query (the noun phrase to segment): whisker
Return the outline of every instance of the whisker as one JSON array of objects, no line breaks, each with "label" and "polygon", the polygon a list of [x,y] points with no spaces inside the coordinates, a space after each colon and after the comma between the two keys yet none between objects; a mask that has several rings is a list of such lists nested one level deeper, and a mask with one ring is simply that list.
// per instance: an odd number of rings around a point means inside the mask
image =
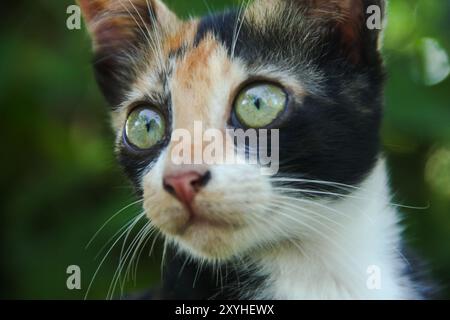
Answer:
[{"label": "whisker", "polygon": [[[84,300],[86,300],[90,291],[91,288],[100,269],[109,255],[113,249],[124,235],[127,231],[126,229],[114,242],[106,253],[103,258],[100,262],[89,284],[84,297]],[[145,213],[143,212],[135,218],[133,222],[128,228],[134,228],[134,227],[139,221],[139,220],[145,216]]]},{"label": "whisker", "polygon": [[134,280],[134,284],[136,285],[136,281],[135,272],[137,273],[138,261],[136,260],[140,251],[144,248],[144,244],[149,240],[149,235],[153,234],[152,233],[152,228],[153,228],[150,223],[151,222],[148,222],[146,228],[145,226],[145,230],[139,238],[140,239],[136,242],[135,247],[131,256],[130,256],[127,268],[126,267],[125,272],[121,286],[122,289],[125,285],[126,280]]},{"label": "whisker", "polygon": [[203,259],[202,262],[201,260],[199,264],[198,262],[196,273],[194,277],[192,288],[194,289],[199,275],[200,274],[202,269],[203,269],[204,263]]},{"label": "whisker", "polygon": [[161,232],[157,232],[156,236],[155,237],[149,250],[148,256],[150,257],[152,254],[156,243],[160,236],[162,236]]},{"label": "whisker", "polygon": [[[134,21],[136,25],[140,30],[142,34],[150,45],[151,41],[147,34],[144,31],[139,23],[135,17],[130,11],[126,5],[124,4],[122,0],[119,0],[119,2],[124,9],[126,10],[129,15]],[[139,14],[139,13],[131,1],[132,0],[128,0],[129,2],[133,7],[135,11]],[[142,19],[142,21],[144,24],[145,25],[144,21]]]},{"label": "whisker", "polygon": [[213,13],[212,9],[208,3],[207,4],[207,0],[203,0],[203,2],[208,12],[208,14],[212,15],[211,14]]},{"label": "whisker", "polygon": [[[309,224],[295,218],[287,214],[282,211],[277,211],[278,214],[299,224],[318,235],[341,252],[354,266],[358,266],[357,262],[343,247],[339,245],[331,238],[326,234],[314,227]],[[327,228],[327,229],[336,233],[336,231],[328,226],[321,224]],[[314,220],[312,216],[306,215],[301,216],[307,218],[311,218]],[[281,209],[290,211],[289,208],[278,207]],[[357,274],[353,267],[348,269]],[[320,223],[320,220],[315,222]],[[359,273],[358,276],[362,276]],[[299,212],[294,212],[297,213]]]},{"label": "whisker", "polygon": [[[137,14],[147,32],[147,36],[146,36],[148,43],[156,56],[157,60],[159,63],[159,65],[162,65],[162,52],[160,48],[157,43],[153,40],[152,35],[147,25],[142,16],[135,6],[131,0],[127,0],[133,8],[134,10]],[[152,15],[153,16],[151,8],[148,2],[148,0],[146,3],[149,10],[149,15],[152,20],[153,24],[153,28],[157,28],[158,26],[156,19],[152,19]],[[144,35],[146,35],[145,34],[144,30],[143,30],[135,19],[136,23],[141,30]],[[160,34],[156,31],[153,33],[157,36]]]},{"label": "whisker", "polygon": [[[334,192],[324,191],[309,189],[301,189],[282,187],[274,187],[273,189],[277,191],[293,192],[298,193],[308,194],[312,194],[327,195],[340,198],[346,198],[366,201],[370,200],[374,200],[373,199],[365,197],[358,196],[352,195],[348,195]],[[429,208],[429,206],[423,207],[408,206],[390,202],[386,204],[396,207],[412,209],[419,210],[425,210]]]},{"label": "whisker", "polygon": [[134,217],[127,222],[116,232],[114,234],[102,247],[98,252],[95,257],[94,259],[97,260],[101,254],[101,253],[105,251],[105,250],[112,241],[123,231],[133,223],[134,219]]},{"label": "whisker", "polygon": [[180,279],[183,272],[187,264],[188,262],[189,264],[190,258],[187,254],[184,262],[177,276],[177,279]]},{"label": "whisker", "polygon": [[[269,227],[269,229],[275,228],[281,234],[285,234],[287,240],[296,247],[298,248],[302,255],[304,255],[307,259],[308,257],[308,256],[302,247],[296,242],[292,239],[290,235],[289,235],[279,227],[275,225],[271,224],[269,225],[268,222],[261,217],[257,215],[252,215],[253,218],[261,218],[261,222],[267,225],[267,227]],[[270,209],[269,207],[265,206],[266,209]]]},{"label": "whisker", "polygon": [[144,250],[148,243],[152,238],[156,238],[155,234],[159,232],[158,231],[156,228],[153,228],[151,232],[148,234],[147,238],[139,251],[136,264],[135,263],[134,276],[135,286],[137,277],[138,267],[139,261]]},{"label": "whisker", "polygon": [[[158,51],[160,62],[159,60],[160,67],[163,71],[164,67],[163,60],[162,41],[162,39],[160,35],[160,30],[155,30],[155,36],[159,39],[157,39],[155,44],[156,50]],[[148,0],[146,0],[147,7],[149,16],[150,18],[154,28],[157,29],[159,28],[159,24],[155,15],[154,10],[152,10]],[[147,27],[147,29],[150,35],[150,32]]]},{"label": "whisker", "polygon": [[330,211],[348,219],[351,219],[352,217],[345,213],[335,209],[331,207],[317,202],[318,201],[313,201],[308,199],[291,197],[289,196],[281,196],[275,195],[274,198],[282,200],[287,200],[302,203],[313,205]]},{"label": "whisker", "polygon": [[124,278],[124,282],[128,280],[129,281],[130,280],[134,281],[135,286],[136,284],[136,279],[135,275],[137,274],[138,262],[139,253],[143,250],[151,235],[154,231],[152,226],[149,221],[148,223],[145,232],[143,232],[135,247],[134,251],[129,260],[128,265],[125,271]]},{"label": "whisker", "polygon": [[278,200],[274,199],[272,202],[283,206],[284,207],[288,207],[290,208],[299,210],[299,212],[304,212],[313,214],[315,216],[319,217],[332,223],[342,228],[342,229],[346,228],[342,224],[332,219],[313,210],[312,210],[289,203],[286,202],[287,199],[292,200],[287,197],[285,197]]},{"label": "whisker", "polygon": [[250,2],[248,1],[242,1],[239,8],[238,17],[236,21],[235,26],[233,33],[233,40],[231,52],[231,59],[233,60],[235,56],[236,47],[238,42],[239,37],[243,24],[245,20],[245,14],[248,8]]},{"label": "whisker", "polygon": [[147,229],[148,221],[140,230],[134,238],[128,248],[124,251],[125,246],[128,238],[132,230],[130,229],[125,238],[123,243],[118,265],[115,272],[108,291],[107,298],[112,299],[118,282],[120,282],[121,273],[131,252],[132,252],[135,245],[142,234]]},{"label": "whisker", "polygon": [[355,190],[365,190],[361,187],[359,187],[351,185],[335,182],[320,180],[309,179],[301,178],[295,178],[277,177],[273,177],[269,180],[276,182],[286,182],[290,183],[295,182],[308,183],[324,185],[331,186],[335,186],[340,187],[344,190],[352,189]]},{"label": "whisker", "polygon": [[96,232],[89,241],[85,247],[85,249],[88,249],[92,243],[103,229],[105,228],[107,224],[111,222],[115,217],[119,215],[126,210],[131,207],[142,202],[143,202],[142,198],[141,200],[138,200],[128,205],[121,209],[109,218]]},{"label": "whisker", "polygon": [[165,239],[164,237],[164,243],[162,256],[161,263],[161,267],[160,265],[161,271],[161,279],[164,279],[164,269],[165,261],[167,254],[168,240],[167,236]]}]

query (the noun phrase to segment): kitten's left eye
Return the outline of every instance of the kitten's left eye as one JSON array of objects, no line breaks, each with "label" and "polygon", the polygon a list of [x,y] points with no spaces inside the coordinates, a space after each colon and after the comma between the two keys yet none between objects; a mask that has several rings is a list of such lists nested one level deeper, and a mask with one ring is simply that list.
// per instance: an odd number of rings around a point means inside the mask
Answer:
[{"label": "kitten's left eye", "polygon": [[286,108],[288,98],[286,92],[279,86],[272,84],[259,84],[246,87],[240,92],[235,102],[234,108],[236,116],[241,123],[247,127],[252,128],[260,128],[268,126],[278,118]]},{"label": "kitten's left eye", "polygon": [[143,150],[149,149],[161,141],[162,141],[165,135],[166,127],[163,116],[153,108],[149,107],[140,107],[131,112],[126,122],[125,129],[125,133],[127,141],[136,148]]}]

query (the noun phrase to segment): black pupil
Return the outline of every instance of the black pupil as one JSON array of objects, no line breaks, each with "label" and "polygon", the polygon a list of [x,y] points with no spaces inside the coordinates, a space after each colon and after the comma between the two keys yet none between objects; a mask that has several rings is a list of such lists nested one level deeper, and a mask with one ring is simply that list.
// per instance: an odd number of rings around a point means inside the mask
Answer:
[{"label": "black pupil", "polygon": [[147,119],[146,122],[146,124],[145,124],[147,132],[151,132],[150,131],[152,127],[152,124],[153,120],[151,120]]},{"label": "black pupil", "polygon": [[255,98],[254,103],[255,106],[259,111],[261,107],[261,99],[259,98]]}]

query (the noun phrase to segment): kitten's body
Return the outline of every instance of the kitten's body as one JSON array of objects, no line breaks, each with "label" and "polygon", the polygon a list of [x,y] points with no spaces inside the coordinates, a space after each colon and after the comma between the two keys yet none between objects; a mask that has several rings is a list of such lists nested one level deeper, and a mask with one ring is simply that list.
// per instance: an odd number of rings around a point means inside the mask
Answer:
[{"label": "kitten's body", "polygon": [[[79,0],[94,40],[97,79],[107,99],[114,108],[113,123],[117,133],[117,148],[120,161],[142,197],[145,210],[152,223],[163,232],[171,243],[194,261],[185,265],[179,256],[169,259],[163,289],[156,297],[169,298],[335,299],[407,299],[421,297],[405,273],[407,262],[401,253],[401,239],[396,210],[391,206],[386,169],[380,157],[379,132],[382,110],[384,72],[379,47],[379,31],[366,28],[367,7],[375,5],[384,12],[384,0],[257,0],[245,8],[182,23],[159,0]],[[227,162],[174,165],[172,134],[177,129],[193,133],[195,121],[201,121],[205,128],[224,129],[253,127],[241,122],[246,113],[237,115],[239,96],[254,87],[266,90],[286,99],[281,113],[259,128],[279,129],[280,172],[270,177],[262,177],[258,167]],[[264,119],[259,103],[270,105],[266,96],[249,99],[257,119]],[[160,134],[157,143],[146,145],[156,135]],[[144,135],[133,141],[133,130]],[[153,131],[162,122],[165,132]],[[205,265],[203,272],[196,272],[199,265]],[[142,127],[141,115],[148,122]]]}]

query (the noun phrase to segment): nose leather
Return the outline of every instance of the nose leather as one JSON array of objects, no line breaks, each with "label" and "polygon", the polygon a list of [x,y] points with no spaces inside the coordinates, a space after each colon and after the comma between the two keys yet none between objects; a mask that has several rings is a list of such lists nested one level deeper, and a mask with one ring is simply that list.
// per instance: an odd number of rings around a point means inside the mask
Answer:
[{"label": "nose leather", "polygon": [[210,179],[210,173],[209,171],[203,174],[195,171],[190,171],[188,172],[182,172],[175,175],[171,175],[164,177],[163,181],[164,189],[168,192],[174,196],[183,204],[190,207],[195,197],[202,188],[207,184]]}]

